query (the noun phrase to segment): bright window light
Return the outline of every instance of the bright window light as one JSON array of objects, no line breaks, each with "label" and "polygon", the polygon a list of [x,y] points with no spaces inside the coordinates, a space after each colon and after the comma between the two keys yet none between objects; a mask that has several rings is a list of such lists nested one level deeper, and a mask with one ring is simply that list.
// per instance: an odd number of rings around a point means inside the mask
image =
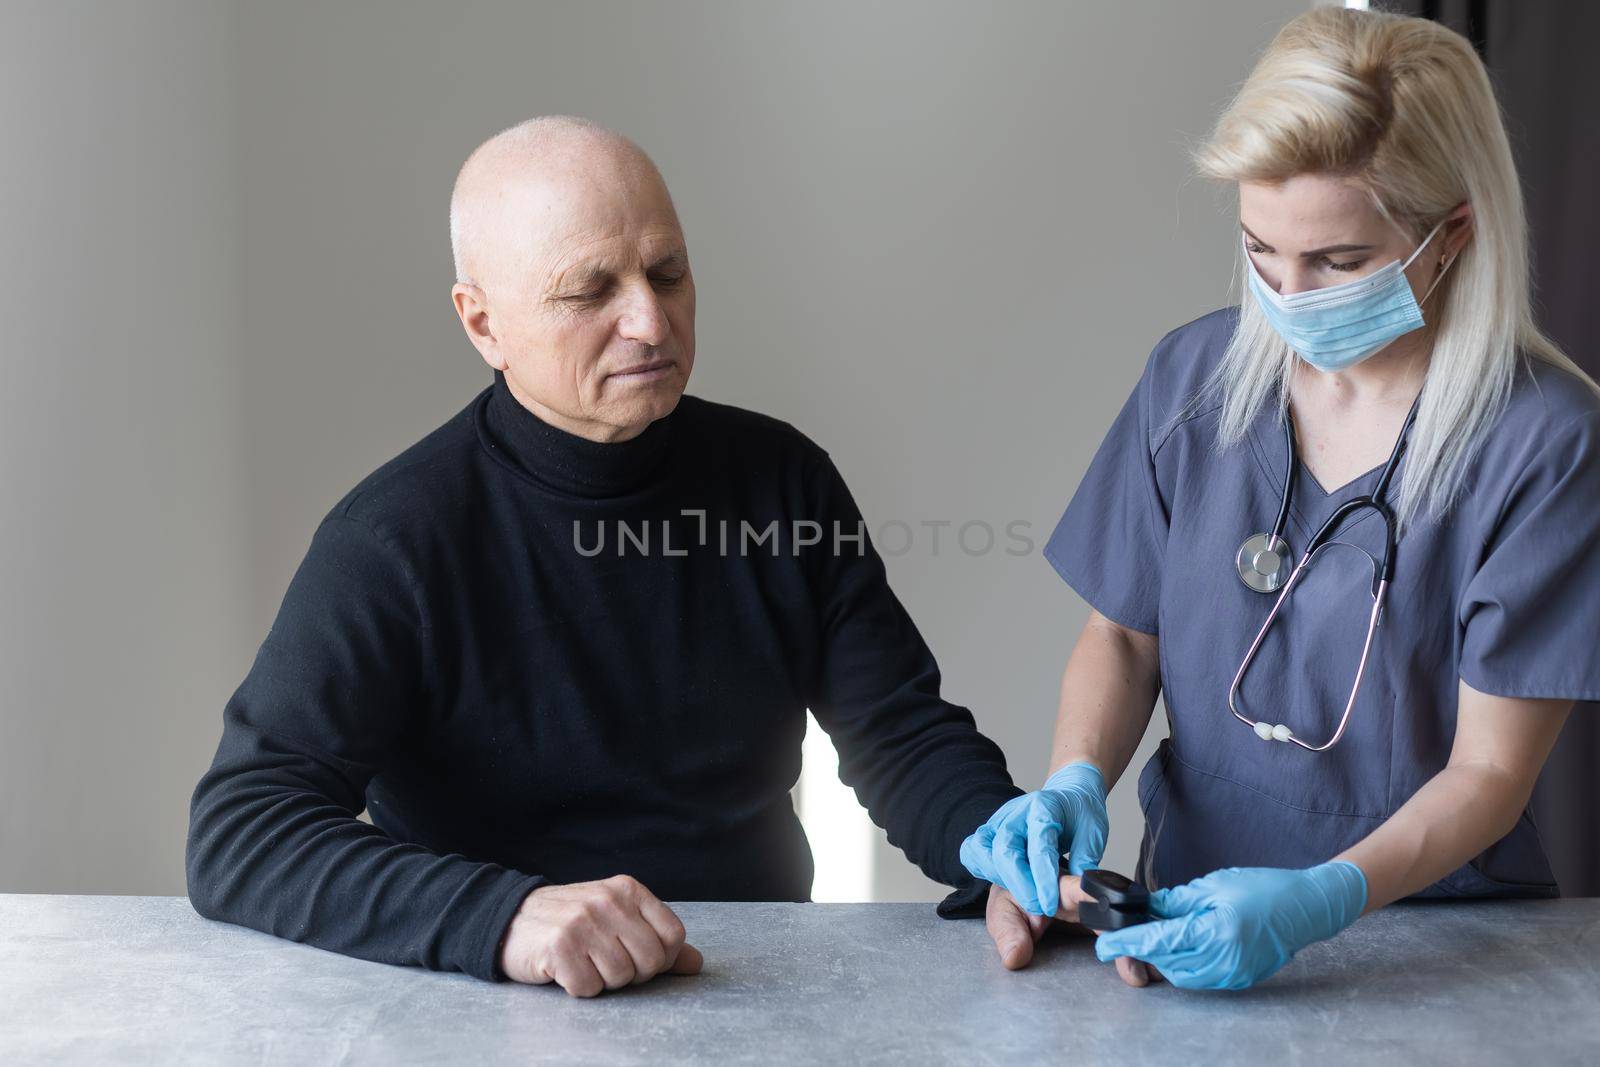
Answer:
[{"label": "bright window light", "polygon": [[828,735],[808,712],[802,751],[802,772],[796,791],[797,812],[808,838],[817,868],[811,896],[817,902],[855,902],[872,900],[872,847],[876,830],[852,790],[838,780],[838,756]]}]

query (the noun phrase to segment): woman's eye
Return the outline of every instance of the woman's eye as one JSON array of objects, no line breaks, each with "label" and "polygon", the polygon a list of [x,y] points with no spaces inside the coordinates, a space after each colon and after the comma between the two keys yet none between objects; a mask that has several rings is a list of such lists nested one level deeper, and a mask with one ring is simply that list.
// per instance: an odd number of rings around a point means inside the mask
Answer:
[{"label": "woman's eye", "polygon": [[1267,249],[1256,242],[1251,242],[1247,241],[1247,250],[1253,254],[1265,254]]},{"label": "woman's eye", "polygon": [[1351,272],[1359,269],[1366,262],[1365,260],[1355,261],[1347,263],[1336,263],[1330,260],[1325,257],[1323,261],[1327,268],[1339,272]]}]

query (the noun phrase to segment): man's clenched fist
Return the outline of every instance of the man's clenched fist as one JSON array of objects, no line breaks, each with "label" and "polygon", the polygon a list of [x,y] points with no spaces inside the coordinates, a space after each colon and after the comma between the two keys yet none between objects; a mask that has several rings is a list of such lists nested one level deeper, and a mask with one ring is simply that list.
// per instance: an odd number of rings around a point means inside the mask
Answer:
[{"label": "man's clenched fist", "polygon": [[511,980],[533,984],[557,983],[571,996],[592,997],[605,990],[641,983],[661,973],[690,975],[700,973],[703,961],[701,953],[685,941],[685,928],[673,912],[638,881],[624,874],[600,881],[539,887],[523,900],[509,927],[498,958],[502,970]]}]

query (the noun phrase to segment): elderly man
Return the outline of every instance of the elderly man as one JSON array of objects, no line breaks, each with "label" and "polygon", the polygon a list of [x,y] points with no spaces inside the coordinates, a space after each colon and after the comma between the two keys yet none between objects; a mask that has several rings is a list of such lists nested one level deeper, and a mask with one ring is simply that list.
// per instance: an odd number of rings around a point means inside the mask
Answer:
[{"label": "elderly man", "polygon": [[695,289],[680,224],[658,171],[633,143],[581,120],[543,117],[505,131],[475,150],[460,172],[451,204],[455,311],[495,380],[453,418],[362,481],[321,522],[248,676],[228,703],[216,760],[193,794],[187,864],[189,895],[199,913],[363,958],[560,986],[581,996],[701,965],[665,899],[807,900],[814,868],[788,794],[797,779],[807,707],[841,752],[841,773],[891,839],[936,880],[963,884],[959,842],[1016,792],[997,747],[977,732],[969,712],[940,699],[937,664],[890,588],[849,493],[827,454],[785,422],[683,395],[694,360]]}]

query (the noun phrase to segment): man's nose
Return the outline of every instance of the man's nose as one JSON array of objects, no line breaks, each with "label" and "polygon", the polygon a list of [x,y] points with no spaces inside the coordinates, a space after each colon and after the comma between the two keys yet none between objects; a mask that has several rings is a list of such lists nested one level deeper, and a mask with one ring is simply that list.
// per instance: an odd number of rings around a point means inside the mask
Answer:
[{"label": "man's nose", "polygon": [[670,332],[670,325],[665,312],[654,291],[647,284],[634,289],[619,322],[619,333],[627,339],[654,346],[664,343]]}]

